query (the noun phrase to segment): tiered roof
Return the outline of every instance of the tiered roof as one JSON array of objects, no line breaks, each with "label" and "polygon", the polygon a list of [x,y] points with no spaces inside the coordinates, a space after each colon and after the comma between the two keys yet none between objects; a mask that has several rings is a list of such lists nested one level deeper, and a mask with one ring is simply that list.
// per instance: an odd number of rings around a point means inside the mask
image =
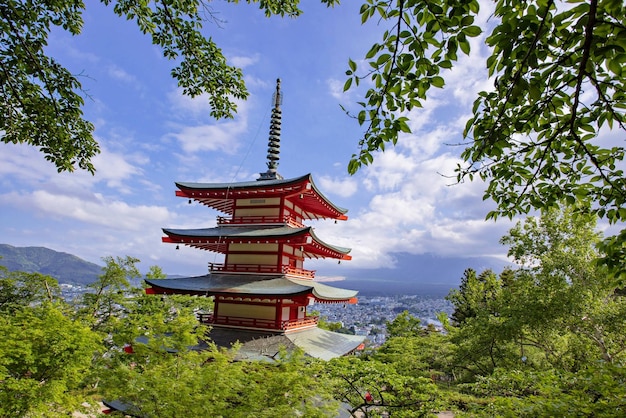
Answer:
[{"label": "tiered roof", "polygon": [[267,198],[276,197],[284,197],[288,200],[295,201],[304,211],[303,215],[304,219],[318,219],[327,218],[341,220],[347,220],[346,209],[336,206],[322,194],[313,181],[310,173],[300,177],[289,179],[281,179],[262,180],[233,183],[185,183],[179,182],[175,184],[180,190],[176,192],[176,196],[192,199],[221,212],[232,216],[234,209],[234,201],[239,198],[254,198],[260,196]]},{"label": "tiered roof", "polygon": [[[312,300],[324,303],[355,303],[357,291],[337,288],[313,281],[315,272],[303,269],[304,258],[332,258],[340,260],[351,260],[350,249],[325,243],[303,221],[313,219],[347,220],[346,210],[332,203],[316,186],[310,174],[285,180],[277,171],[280,141],[280,88],[278,83],[268,145],[268,170],[260,175],[259,180],[233,183],[211,183],[177,182],[176,196],[196,201],[226,215],[218,216],[217,227],[189,229],[164,228],[162,241],[225,254],[224,264],[209,263],[209,274],[198,276],[160,280],[145,280],[149,287],[147,293],[169,294],[173,293],[215,296],[215,312],[201,316],[201,321],[212,324],[218,331],[211,334],[217,338],[228,331],[259,333],[264,336],[264,344],[277,344],[288,340],[314,357],[329,358],[352,351],[363,341],[363,337],[341,335],[317,328],[317,317],[306,315],[306,308]],[[255,353],[254,342],[246,342],[245,346],[251,344],[249,353]]]},{"label": "tiered roof", "polygon": [[184,244],[192,247],[220,253],[226,253],[229,244],[236,243],[281,243],[299,246],[306,256],[310,258],[332,258],[344,260],[351,260],[350,249],[331,245],[322,241],[316,236],[311,227],[296,228],[287,226],[261,226],[223,226],[212,228],[190,229],[162,229],[167,236],[162,238],[163,242],[169,243]]},{"label": "tiered roof", "polygon": [[214,274],[176,279],[144,280],[154,289],[149,293],[169,293],[202,295],[235,294],[239,296],[250,296],[277,297],[306,295],[310,294],[320,301],[335,302],[353,302],[357,292],[352,290],[337,288],[307,279],[288,278],[283,275],[267,276],[261,279],[257,276],[249,275]]}]

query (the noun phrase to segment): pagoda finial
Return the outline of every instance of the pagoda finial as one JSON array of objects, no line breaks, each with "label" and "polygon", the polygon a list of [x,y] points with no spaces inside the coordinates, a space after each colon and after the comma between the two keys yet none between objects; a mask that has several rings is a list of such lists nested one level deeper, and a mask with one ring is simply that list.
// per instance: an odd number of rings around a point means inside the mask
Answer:
[{"label": "pagoda finial", "polygon": [[268,169],[266,173],[261,173],[261,177],[257,180],[282,179],[281,175],[277,173],[278,162],[280,151],[280,141],[281,119],[282,112],[280,106],[282,103],[282,94],[280,88],[281,80],[277,78],[276,85],[276,90],[273,96],[273,106],[270,125],[267,160],[267,165]]}]

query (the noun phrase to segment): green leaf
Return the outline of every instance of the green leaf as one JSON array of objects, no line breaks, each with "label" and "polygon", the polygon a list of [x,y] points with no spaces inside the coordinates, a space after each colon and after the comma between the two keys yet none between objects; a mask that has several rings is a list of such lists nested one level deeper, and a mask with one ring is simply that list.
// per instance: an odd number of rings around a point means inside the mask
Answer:
[{"label": "green leaf", "polygon": [[431,84],[435,87],[440,88],[442,88],[445,84],[443,77],[437,76],[430,78],[430,80]]},{"label": "green leaf", "polygon": [[459,46],[462,51],[463,52],[467,55],[469,55],[470,51],[470,42],[465,39],[459,39]]},{"label": "green leaf", "polygon": [[482,32],[481,28],[477,26],[470,26],[463,28],[463,32],[466,36],[473,37],[479,36]]},{"label": "green leaf", "polygon": [[357,67],[356,63],[353,60],[349,59],[349,62],[348,60],[350,70],[352,70],[352,72],[355,72]]},{"label": "green leaf", "polygon": [[614,73],[616,75],[621,77],[621,76],[623,72],[623,68],[624,64],[619,60],[615,59],[610,59],[612,60],[608,60],[608,69]]},{"label": "green leaf", "polygon": [[343,89],[344,92],[350,89],[350,88],[352,84],[352,78],[348,78],[344,84]]},{"label": "green leaf", "polygon": [[364,121],[365,123],[366,116],[366,112],[365,110],[361,110],[358,114],[357,118],[359,125],[363,125]]},{"label": "green leaf", "polygon": [[391,55],[387,53],[383,54],[381,54],[376,61],[376,66],[380,66],[386,63],[391,57]]}]

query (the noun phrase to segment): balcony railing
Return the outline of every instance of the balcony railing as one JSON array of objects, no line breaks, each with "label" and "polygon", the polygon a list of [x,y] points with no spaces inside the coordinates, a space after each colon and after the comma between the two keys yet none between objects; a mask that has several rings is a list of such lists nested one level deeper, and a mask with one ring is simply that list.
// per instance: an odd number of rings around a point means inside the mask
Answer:
[{"label": "balcony railing", "polygon": [[313,279],[315,276],[315,270],[309,270],[298,268],[287,266],[283,266],[282,269],[282,273],[292,276],[297,276],[300,278]]},{"label": "balcony railing", "polygon": [[[196,314],[200,323],[212,325],[224,325],[251,328],[270,329],[277,329],[275,320],[227,316],[215,316],[212,314]],[[301,319],[281,321],[278,329],[285,331],[297,329],[313,327],[318,324],[319,316],[308,316]]]},{"label": "balcony railing", "polygon": [[274,216],[234,216],[230,218],[219,216],[217,218],[217,225],[248,225],[271,224],[286,224],[293,227],[301,228],[305,226],[304,224],[298,221],[295,217],[289,215],[284,217]]},{"label": "balcony railing", "polygon": [[279,268],[275,266],[252,264],[228,264],[208,263],[209,271],[212,273],[242,273],[249,274],[253,273],[258,274],[285,274],[291,276],[295,276],[299,278],[312,279],[315,277],[315,270],[309,270],[287,266],[282,266]]},{"label": "balcony railing", "polygon": [[319,318],[318,316],[308,316],[302,319],[283,321],[281,324],[281,329],[286,331],[296,329],[313,327],[317,326]]}]

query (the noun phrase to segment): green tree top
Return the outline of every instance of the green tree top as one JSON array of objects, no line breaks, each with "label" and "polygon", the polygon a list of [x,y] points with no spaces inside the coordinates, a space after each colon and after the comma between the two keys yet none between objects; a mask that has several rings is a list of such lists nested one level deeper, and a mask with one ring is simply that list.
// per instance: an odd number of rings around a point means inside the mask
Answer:
[{"label": "green tree top", "polygon": [[[0,3],[0,140],[5,143],[23,143],[38,147],[48,160],[55,164],[58,171],[72,171],[78,168],[95,173],[91,159],[101,151],[93,136],[94,125],[83,118],[83,98],[81,84],[77,77],[46,52],[49,34],[53,27],[59,27],[74,35],[80,34],[83,24],[82,15],[86,7],[82,1],[64,0],[7,0]],[[222,52],[212,39],[204,36],[202,32],[205,16],[211,16],[211,8],[205,0],[101,0],[120,17],[136,21],[139,31],[151,37],[153,43],[161,48],[164,57],[175,62],[171,74],[186,95],[193,97],[208,93],[212,116],[217,118],[232,117],[237,108],[234,99],[245,99],[248,95],[241,70],[228,64]],[[299,0],[247,0],[247,3],[257,3],[266,15],[297,16],[302,12],[298,8]],[[326,5],[333,6],[338,0],[321,0]],[[235,4],[239,0],[227,0]]]},{"label": "green tree top", "polygon": [[[486,217],[512,216],[558,205],[564,199],[569,205],[581,201],[593,202],[592,213],[613,223],[626,220],[626,180],[624,176],[624,134],[626,130],[626,7],[621,0],[532,0],[528,1],[502,0],[496,2],[486,42],[491,52],[484,65],[495,88],[479,93],[464,132],[467,143],[457,170],[458,182],[478,177],[488,183],[483,198],[493,200],[499,206]],[[382,39],[367,52],[363,69],[350,59],[344,90],[355,89],[362,81],[370,84],[355,116],[365,131],[348,167],[350,174],[372,162],[374,153],[397,141],[401,132],[409,132],[407,112],[422,106],[432,88],[444,88],[448,70],[455,65],[460,54],[470,55],[470,38],[481,35],[482,29],[474,24],[480,8],[478,0],[367,0],[360,10],[363,22],[375,20],[386,27]],[[606,241],[607,263],[625,276],[626,231]]]}]

